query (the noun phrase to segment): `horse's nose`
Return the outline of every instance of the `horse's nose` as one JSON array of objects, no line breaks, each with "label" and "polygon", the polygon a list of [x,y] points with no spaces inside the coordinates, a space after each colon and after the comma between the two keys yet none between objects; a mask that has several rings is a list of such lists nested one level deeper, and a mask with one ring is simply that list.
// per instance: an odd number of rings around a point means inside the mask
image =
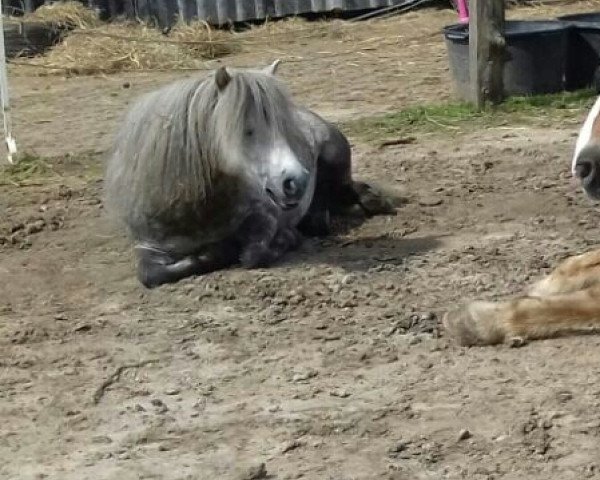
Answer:
[{"label": "horse's nose", "polygon": [[584,181],[588,178],[593,176],[596,166],[594,161],[589,159],[582,159],[578,160],[575,166],[575,175],[579,180]]},{"label": "horse's nose", "polygon": [[573,169],[573,173],[580,182],[588,196],[595,200],[600,199],[600,144],[592,144],[583,148],[578,155]]},{"label": "horse's nose", "polygon": [[283,181],[282,188],[283,192],[288,200],[297,201],[301,199],[307,189],[309,177],[308,172],[302,172],[301,174],[285,176]]},{"label": "horse's nose", "polygon": [[587,146],[581,150],[575,163],[573,174],[585,185],[592,183],[596,183],[600,172],[600,149],[598,145],[593,144]]}]

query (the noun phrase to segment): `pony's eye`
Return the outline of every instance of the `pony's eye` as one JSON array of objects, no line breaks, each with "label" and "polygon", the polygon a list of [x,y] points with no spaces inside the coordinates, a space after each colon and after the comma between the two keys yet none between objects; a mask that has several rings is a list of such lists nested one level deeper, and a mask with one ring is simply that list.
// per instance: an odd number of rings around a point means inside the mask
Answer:
[{"label": "pony's eye", "polygon": [[254,132],[254,130],[252,129],[247,129],[245,130],[245,134],[248,138],[249,137],[253,136]]}]

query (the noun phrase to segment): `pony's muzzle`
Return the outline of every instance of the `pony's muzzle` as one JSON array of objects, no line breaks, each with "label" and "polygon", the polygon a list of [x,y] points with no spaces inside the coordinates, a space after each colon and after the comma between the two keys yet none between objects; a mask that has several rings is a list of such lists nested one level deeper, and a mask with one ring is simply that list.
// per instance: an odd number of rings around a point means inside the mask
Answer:
[{"label": "pony's muzzle", "polygon": [[281,172],[280,176],[274,178],[267,182],[265,189],[266,193],[274,203],[284,210],[289,210],[298,206],[303,198],[308,188],[310,179],[310,174],[305,168],[297,168]]},{"label": "pony's muzzle", "polygon": [[574,165],[574,174],[581,183],[587,195],[594,199],[600,199],[600,146],[596,145],[590,145],[582,149]]}]

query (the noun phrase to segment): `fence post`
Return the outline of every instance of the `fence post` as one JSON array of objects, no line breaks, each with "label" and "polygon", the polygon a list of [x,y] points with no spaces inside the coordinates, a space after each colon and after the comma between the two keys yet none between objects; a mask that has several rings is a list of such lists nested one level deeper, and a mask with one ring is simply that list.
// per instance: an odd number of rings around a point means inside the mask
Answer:
[{"label": "fence post", "polygon": [[469,0],[469,58],[471,90],[471,100],[475,105],[477,109],[482,109],[486,102],[499,103],[504,99],[503,76],[504,53],[505,43],[504,35],[505,5],[504,0]]},{"label": "fence post", "polygon": [[17,150],[16,142],[12,135],[12,130],[10,108],[10,102],[6,62],[4,30],[4,12],[2,0],[0,0],[0,106],[4,132],[4,138],[7,149],[7,158],[9,163],[14,163]]}]

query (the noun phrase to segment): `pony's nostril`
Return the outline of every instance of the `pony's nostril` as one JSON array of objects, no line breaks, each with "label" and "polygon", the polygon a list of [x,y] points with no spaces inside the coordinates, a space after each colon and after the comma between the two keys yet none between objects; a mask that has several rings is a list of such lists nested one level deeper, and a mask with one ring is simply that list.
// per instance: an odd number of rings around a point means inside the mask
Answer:
[{"label": "pony's nostril", "polygon": [[593,166],[591,162],[587,161],[581,161],[583,162],[578,162],[575,167],[575,173],[578,178],[583,179],[584,179],[590,176],[592,172],[593,168]]},{"label": "pony's nostril", "polygon": [[298,191],[298,186],[295,180],[293,179],[286,179],[283,183],[283,190],[286,196],[288,196],[293,197],[297,195]]}]

